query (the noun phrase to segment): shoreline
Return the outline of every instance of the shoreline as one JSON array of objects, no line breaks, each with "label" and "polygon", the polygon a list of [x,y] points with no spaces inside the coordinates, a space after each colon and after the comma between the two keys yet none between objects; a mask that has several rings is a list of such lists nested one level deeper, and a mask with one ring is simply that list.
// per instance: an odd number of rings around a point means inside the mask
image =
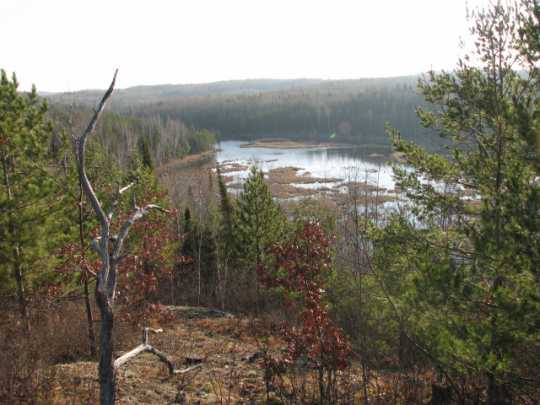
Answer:
[{"label": "shoreline", "polygon": [[245,143],[240,145],[240,148],[256,148],[279,149],[318,149],[322,148],[327,149],[334,149],[349,148],[353,146],[349,144],[343,144],[324,142],[317,143],[307,142],[302,142],[284,139],[271,139],[268,138],[264,139],[260,139],[250,142]]},{"label": "shoreline", "polygon": [[216,148],[211,150],[205,151],[200,153],[187,155],[182,158],[176,159],[171,160],[155,169],[158,176],[171,170],[180,169],[194,166],[206,163],[210,161],[217,154],[218,150]]}]

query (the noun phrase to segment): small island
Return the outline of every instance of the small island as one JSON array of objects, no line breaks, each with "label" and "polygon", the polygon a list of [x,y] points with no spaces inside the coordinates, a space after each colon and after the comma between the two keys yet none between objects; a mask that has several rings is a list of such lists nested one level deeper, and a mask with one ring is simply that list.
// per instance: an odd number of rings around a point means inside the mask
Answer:
[{"label": "small island", "polygon": [[240,145],[241,148],[259,148],[282,149],[297,149],[314,148],[312,149],[321,148],[342,148],[350,146],[345,144],[329,143],[318,143],[306,141],[301,142],[283,138],[262,138]]}]

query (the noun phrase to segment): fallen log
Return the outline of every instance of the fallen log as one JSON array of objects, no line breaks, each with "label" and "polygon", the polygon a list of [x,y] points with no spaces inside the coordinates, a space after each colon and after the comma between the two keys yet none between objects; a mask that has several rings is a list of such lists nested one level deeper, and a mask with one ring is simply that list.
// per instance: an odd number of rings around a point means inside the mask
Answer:
[{"label": "fallen log", "polygon": [[114,361],[113,366],[116,371],[123,365],[140,354],[147,352],[154,355],[162,362],[166,364],[171,375],[178,374],[185,374],[198,368],[202,367],[202,364],[198,364],[184,369],[176,369],[174,365],[166,354],[158,350],[148,343],[148,332],[159,333],[164,331],[161,329],[154,329],[147,327],[143,328],[142,344],[141,344],[130,351],[119,357]]}]

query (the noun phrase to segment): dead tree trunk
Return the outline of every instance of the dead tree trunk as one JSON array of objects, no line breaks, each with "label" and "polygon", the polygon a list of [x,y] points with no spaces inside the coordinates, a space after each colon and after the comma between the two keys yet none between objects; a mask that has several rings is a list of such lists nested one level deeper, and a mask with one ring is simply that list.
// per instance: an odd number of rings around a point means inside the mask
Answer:
[{"label": "dead tree trunk", "polygon": [[85,309],[87,321],[88,333],[90,352],[91,357],[95,358],[97,353],[95,336],[93,323],[94,321],[90,302],[88,277],[85,274],[84,283],[84,293]]},{"label": "dead tree trunk", "polygon": [[86,174],[85,159],[86,141],[94,130],[98,120],[114,88],[117,72],[116,70],[112,81],[96,109],[88,126],[81,136],[73,136],[80,184],[94,211],[98,220],[100,228],[100,236],[92,241],[92,246],[100,256],[103,265],[97,275],[96,288],[96,302],[101,315],[100,348],[99,366],[98,367],[100,387],[100,404],[105,405],[112,405],[115,399],[116,379],[116,372],[113,361],[113,334],[114,318],[113,314],[117,279],[117,267],[122,258],[121,254],[124,242],[132,225],[153,209],[162,209],[158,206],[150,204],[144,207],[138,207],[133,196],[132,201],[132,213],[122,226],[118,234],[113,237],[110,232],[110,227],[114,212],[122,194],[134,185],[132,184],[122,188],[118,188],[115,200],[106,214]]},{"label": "dead tree trunk", "polygon": [[[93,316],[90,301],[88,276],[89,278],[88,269],[83,267],[81,271],[84,283],[83,289],[84,293],[85,310],[86,314],[90,352],[91,357],[95,358],[97,353],[95,336],[93,322]],[[85,249],[84,226],[84,214],[83,212],[84,196],[82,184],[79,184],[80,188],[78,211],[79,209],[79,242],[80,253],[83,263],[85,259]]]},{"label": "dead tree trunk", "polygon": [[100,352],[98,369],[100,388],[100,403],[103,405],[111,405],[115,403],[116,383],[116,371],[113,365],[113,330],[114,322],[113,311],[105,294],[99,292],[96,287],[96,299],[101,317],[101,329],[99,342],[100,348]]}]

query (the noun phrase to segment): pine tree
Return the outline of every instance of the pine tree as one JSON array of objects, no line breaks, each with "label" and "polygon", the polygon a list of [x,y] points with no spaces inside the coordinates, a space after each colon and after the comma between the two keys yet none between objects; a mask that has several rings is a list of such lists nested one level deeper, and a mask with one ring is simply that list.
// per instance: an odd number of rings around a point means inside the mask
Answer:
[{"label": "pine tree", "polygon": [[144,167],[150,170],[154,170],[154,163],[151,152],[149,140],[147,136],[140,136],[138,142],[138,149],[141,162]]},{"label": "pine tree", "polygon": [[238,195],[235,225],[235,234],[238,251],[239,262],[248,273],[248,279],[252,279],[250,287],[255,288],[258,300],[258,286],[256,268],[264,262],[267,249],[273,244],[278,242],[283,236],[285,225],[285,218],[278,204],[274,202],[271,194],[264,180],[262,171],[252,166],[249,176],[243,186],[243,191]]},{"label": "pine tree", "polygon": [[[402,219],[394,220],[374,246],[379,246],[378,263],[385,268],[386,277],[399,274],[398,301],[407,308],[402,318],[426,344],[438,367],[450,372],[485,376],[489,403],[511,400],[511,385],[519,380],[521,370],[516,349],[537,345],[540,334],[539,266],[540,262],[540,191],[532,144],[526,140],[536,138],[539,129],[537,70],[532,64],[522,63],[530,68],[524,73],[515,71],[515,59],[520,51],[518,16],[531,15],[531,8],[503,6],[499,3],[477,13],[472,33],[476,36],[476,49],[470,59],[482,62],[480,67],[469,61],[469,57],[461,60],[455,72],[431,73],[419,86],[426,100],[437,106],[430,110],[418,110],[423,125],[438,132],[449,145],[447,154],[437,155],[404,140],[396,130],[392,131],[394,147],[404,154],[409,169],[395,168],[397,182],[414,205],[413,212],[423,225],[419,228]],[[477,199],[472,201],[463,198],[465,194]]]},{"label": "pine tree", "polygon": [[[45,269],[49,266],[48,249],[54,239],[47,236],[46,229],[54,219],[53,213],[59,208],[52,198],[55,193],[56,186],[50,165],[51,160],[48,152],[52,136],[52,128],[46,118],[47,104],[39,101],[34,87],[29,94],[23,94],[17,91],[18,84],[15,75],[10,81],[2,69],[0,76],[0,157],[1,163],[0,214],[0,275],[6,282],[1,284],[15,290],[18,298],[20,311],[25,331],[29,331],[26,289],[33,270],[38,268]],[[14,283],[6,281],[9,276],[13,277]]]},{"label": "pine tree", "polygon": [[187,206],[184,212],[183,226],[184,240],[181,251],[181,255],[185,256],[194,257],[196,252],[195,241],[195,236],[194,227],[192,222],[190,209]]},{"label": "pine tree", "polygon": [[216,247],[217,265],[218,289],[219,299],[222,309],[225,309],[227,297],[228,297],[229,271],[237,258],[236,239],[235,235],[234,222],[235,212],[230,200],[219,166],[217,166],[216,171],[217,172],[219,196],[220,198],[219,203],[218,226],[217,224],[218,233],[216,236]]},{"label": "pine tree", "polygon": [[214,302],[215,297],[215,291],[217,271],[217,243],[211,228],[209,225],[206,225],[202,231],[202,234],[200,239],[201,247],[200,245],[201,253],[201,277],[202,289],[207,300],[210,301],[209,304]]},{"label": "pine tree", "polygon": [[218,184],[220,199],[220,207],[219,207],[221,215],[220,232],[220,236],[223,243],[223,248],[231,254],[234,250],[234,210],[232,205],[225,185],[219,167],[217,167]]}]

